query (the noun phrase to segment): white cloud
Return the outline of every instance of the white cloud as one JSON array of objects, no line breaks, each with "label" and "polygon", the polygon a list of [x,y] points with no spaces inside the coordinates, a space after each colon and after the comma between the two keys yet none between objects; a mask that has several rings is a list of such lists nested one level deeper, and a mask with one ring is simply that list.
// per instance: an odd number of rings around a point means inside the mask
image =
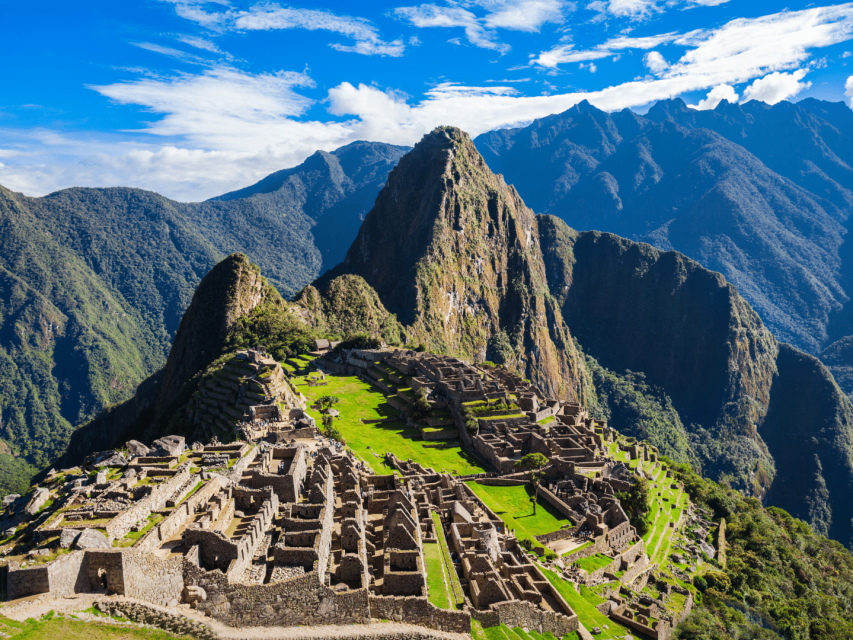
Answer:
[{"label": "white cloud", "polygon": [[212,42],[203,38],[193,36],[181,35],[176,39],[190,46],[210,52],[222,54],[223,52]]},{"label": "white cloud", "polygon": [[716,6],[728,3],[731,0],[688,0],[688,4],[691,6]]},{"label": "white cloud", "polygon": [[693,109],[702,110],[714,109],[722,100],[726,100],[731,103],[737,103],[739,96],[732,86],[723,84],[713,88],[707,95],[706,98],[700,101],[695,105],[687,105]]},{"label": "white cloud", "polygon": [[590,50],[575,50],[573,44],[560,45],[542,53],[532,59],[529,63],[549,68],[557,68],[560,64],[605,58],[614,55],[620,51],[630,49],[651,49],[660,45],[675,41],[683,36],[673,32],[653,36],[634,38],[623,36],[612,39]]},{"label": "white cloud", "polygon": [[770,104],[774,104],[797,94],[811,86],[811,82],[800,82],[807,72],[804,68],[791,73],[775,72],[756,80],[744,90],[743,101],[758,100]]},{"label": "white cloud", "polygon": [[654,12],[660,10],[657,0],[595,0],[587,5],[588,9],[598,12],[599,16],[598,19],[603,19],[608,15],[618,18],[627,18],[638,20],[647,18]]},{"label": "white cloud", "polygon": [[564,0],[476,0],[464,4],[472,9],[478,7],[486,11],[481,18],[471,10],[452,2],[447,5],[426,4],[396,8],[393,14],[419,28],[463,28],[470,43],[478,47],[495,50],[503,53],[511,49],[508,45],[498,42],[495,30],[501,29],[530,32],[538,32],[542,25],[549,22],[558,23],[563,20],[564,13],[570,5]]},{"label": "white cloud", "polygon": [[845,95],[848,97],[848,101],[851,106],[853,106],[853,76],[849,76],[845,83]]},{"label": "white cloud", "polygon": [[644,65],[654,74],[658,74],[668,68],[669,64],[665,59],[662,54],[656,51],[652,51],[647,53],[646,53],[643,59]]},{"label": "white cloud", "polygon": [[177,50],[173,48],[146,42],[140,42],[138,43],[129,43],[135,46],[153,52],[168,56],[187,63],[196,64],[207,64],[207,60],[198,56]]},{"label": "white cloud", "polygon": [[401,56],[406,48],[400,39],[387,43],[381,39],[378,29],[369,21],[363,18],[341,15],[325,10],[291,8],[272,3],[255,5],[246,11],[230,9],[220,12],[208,12],[198,3],[175,2],[178,15],[210,29],[222,31],[231,30],[247,31],[301,29],[313,31],[326,31],[339,34],[355,40],[355,45],[329,44],[337,50],[357,53],[365,55]]},{"label": "white cloud", "polygon": [[197,73],[145,78],[93,88],[119,103],[136,105],[151,112],[151,121],[142,132],[127,132],[109,139],[81,133],[69,138],[42,131],[24,143],[14,138],[22,132],[0,131],[4,149],[25,148],[38,154],[1,159],[0,184],[36,195],[72,185],[102,186],[124,184],[150,189],[181,199],[202,199],[249,184],[272,171],[296,164],[318,149],[331,150],[360,138],[409,145],[438,125],[454,124],[474,135],[496,128],[514,126],[568,109],[584,99],[609,112],[687,93],[712,89],[702,103],[709,105],[719,97],[736,96],[720,85],[733,86],[758,79],[743,97],[759,96],[772,100],[800,87],[813,49],[840,43],[853,37],[853,5],[848,4],[732,21],[721,28],[668,37],[689,50],[656,77],[622,83],[598,91],[526,96],[507,86],[477,87],[443,84],[430,89],[421,100],[414,101],[401,94],[372,86],[342,82],[328,91],[324,104],[337,121],[321,122],[305,119],[309,108],[318,104],[300,94],[300,88],[312,86],[311,78],[301,73],[250,74],[222,65]]}]

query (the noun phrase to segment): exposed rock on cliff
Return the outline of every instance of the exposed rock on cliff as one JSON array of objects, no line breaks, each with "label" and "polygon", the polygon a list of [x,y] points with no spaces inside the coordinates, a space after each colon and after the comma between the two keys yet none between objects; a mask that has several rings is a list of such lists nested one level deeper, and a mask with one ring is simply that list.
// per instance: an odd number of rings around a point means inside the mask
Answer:
[{"label": "exposed rock on cliff", "polygon": [[425,136],[391,173],[343,263],[318,281],[319,289],[341,274],[357,274],[373,287],[386,308],[404,324],[414,340],[425,344],[429,349],[470,359],[490,359],[505,363],[537,382],[548,394],[572,399],[583,398],[588,381],[583,362],[578,356],[555,301],[550,295],[544,270],[535,214],[525,206],[514,189],[489,170],[468,135],[456,128],[442,127]]}]

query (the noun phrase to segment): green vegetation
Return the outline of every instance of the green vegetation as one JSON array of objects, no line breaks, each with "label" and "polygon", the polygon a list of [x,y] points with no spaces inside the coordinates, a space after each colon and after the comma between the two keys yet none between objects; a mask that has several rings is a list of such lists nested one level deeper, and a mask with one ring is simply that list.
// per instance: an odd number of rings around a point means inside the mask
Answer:
[{"label": "green vegetation", "polygon": [[450,609],[450,600],[448,596],[444,573],[443,562],[441,551],[438,543],[424,543],[423,550],[427,577],[429,601],[434,605],[440,608],[446,609]]},{"label": "green vegetation", "polygon": [[644,535],[649,528],[648,515],[651,507],[649,493],[649,483],[645,478],[641,478],[633,484],[629,490],[621,492],[617,492],[616,495],[629,518],[632,526],[636,528],[639,535]]},{"label": "green vegetation", "polygon": [[540,504],[541,508],[535,514],[530,501],[533,496],[533,488],[529,485],[505,486],[498,486],[480,485],[473,481],[466,483],[488,507],[505,522],[508,528],[516,530],[516,536],[520,539],[530,538],[557,530],[571,522],[545,501]]},{"label": "green vegetation", "polygon": [[19,622],[0,615],[0,633],[17,640],[54,640],[58,637],[67,640],[178,640],[186,637],[154,629],[146,629],[110,624],[111,618],[90,608],[87,612],[103,617],[103,622],[81,621],[72,614],[66,616],[54,615],[52,611],[37,620],[31,618],[23,622]]},{"label": "green vegetation", "polygon": [[[504,624],[497,626],[484,629],[478,621],[474,620],[472,623],[472,635],[475,640],[559,640],[551,633],[540,634],[536,630],[524,631],[521,627],[516,627],[511,629]],[[562,640],[579,640],[579,636],[577,632],[573,632],[562,637]]]},{"label": "green vegetation", "polygon": [[594,555],[586,558],[579,559],[574,562],[579,568],[591,573],[613,562],[613,558],[600,553]]},{"label": "green vegetation", "polygon": [[648,383],[645,374],[628,370],[620,374],[602,367],[595,358],[585,355],[586,367],[592,376],[598,402],[590,407],[591,413],[598,419],[607,420],[610,425],[618,429],[621,434],[650,442],[660,450],[662,454],[673,460],[686,463],[693,462],[696,458],[690,447],[686,431],[679,415],[663,388]]},{"label": "green vegetation", "polygon": [[439,514],[433,511],[432,516],[439,548],[444,568],[444,574],[447,578],[448,595],[451,603],[458,607],[464,605],[464,593],[453,565],[448,545],[441,522]]},{"label": "green vegetation", "polygon": [[[310,387],[301,379],[296,379],[300,390],[312,404],[323,395],[333,395],[341,399],[336,407],[341,413],[334,423],[349,447],[371,466],[375,473],[388,474],[394,471],[385,463],[384,452],[391,451],[401,460],[409,459],[436,470],[463,474],[480,473],[487,471],[477,459],[462,450],[457,440],[423,441],[417,429],[407,427],[403,420],[375,423],[361,422],[400,417],[400,412],[388,404],[382,392],[376,387],[354,376],[327,375],[328,386]],[[320,417],[318,413],[309,409],[309,413],[316,419]]]},{"label": "green vegetation", "polygon": [[540,570],[562,596],[577,615],[580,621],[588,631],[597,625],[603,632],[595,637],[604,640],[616,639],[622,640],[630,631],[612,620],[597,610],[595,606],[605,601],[595,594],[587,586],[580,586],[580,593],[575,589],[574,584],[566,581],[550,570],[544,568]]},{"label": "green vegetation", "polygon": [[113,547],[131,547],[153,528],[165,519],[164,515],[151,513],[149,516],[146,524],[143,528],[136,532],[131,531],[124,536],[124,538],[113,541]]},{"label": "green vegetation", "polygon": [[[853,638],[853,588],[853,556],[841,544],[818,535],[805,523],[774,507],[763,509],[759,501],[702,478],[685,465],[678,465],[676,470],[692,500],[710,512],[714,520],[726,518],[727,566],[693,582],[704,592],[701,607],[696,607],[678,631],[678,638],[685,640],[732,640],[740,638],[776,638],[767,629],[776,628],[782,637],[792,640],[839,640]],[[719,579],[716,573],[722,573],[726,579]]]}]

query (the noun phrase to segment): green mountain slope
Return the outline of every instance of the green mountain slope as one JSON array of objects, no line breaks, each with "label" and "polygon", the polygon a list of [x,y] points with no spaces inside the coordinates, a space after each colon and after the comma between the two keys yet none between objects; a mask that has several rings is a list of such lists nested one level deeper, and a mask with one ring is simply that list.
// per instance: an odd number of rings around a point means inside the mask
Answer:
[{"label": "green mountain slope", "polygon": [[[219,260],[236,251],[250,255],[283,294],[291,297],[323,271],[323,250],[328,257],[342,256],[390,170],[405,149],[379,143],[356,142],[332,153],[318,152],[303,164],[272,176],[244,192],[201,203],[180,203],[151,192],[127,188],[63,190],[41,198],[32,198],[0,188],[0,493],[26,487],[24,478],[33,468],[45,466],[63,452],[73,426],[90,419],[102,408],[130,397],[139,384],[165,364],[173,336],[200,280]],[[11,485],[2,479],[11,474],[18,479]]]}]

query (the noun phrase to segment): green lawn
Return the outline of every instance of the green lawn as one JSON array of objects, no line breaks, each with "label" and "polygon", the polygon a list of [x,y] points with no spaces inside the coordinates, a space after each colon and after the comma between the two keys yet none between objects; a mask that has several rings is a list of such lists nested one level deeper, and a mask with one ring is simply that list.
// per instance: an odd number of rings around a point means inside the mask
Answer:
[{"label": "green lawn", "polygon": [[104,616],[104,623],[73,620],[69,617],[55,616],[48,615],[39,620],[30,619],[25,622],[19,622],[0,616],[0,630],[5,636],[21,640],[53,640],[60,638],[67,640],[173,640],[184,637],[158,630],[119,626],[115,624],[109,624],[111,618]]},{"label": "green lawn", "polygon": [[428,598],[431,603],[436,606],[443,609],[447,609],[451,608],[450,601],[447,591],[447,586],[445,580],[442,556],[439,544],[435,543],[424,543],[423,548],[427,575],[428,591]]},{"label": "green lawn", "polygon": [[[511,629],[504,624],[494,627],[483,629],[479,622],[475,620],[472,623],[472,635],[475,640],[557,640],[552,633],[541,634],[534,630],[525,632],[522,628],[516,627]],[[579,636],[575,631],[561,638],[564,640],[579,640]]]},{"label": "green lawn", "polygon": [[603,554],[599,553],[592,556],[575,561],[575,564],[580,568],[590,573],[595,571],[613,562],[613,559]]},{"label": "green lawn", "polygon": [[622,639],[626,634],[630,633],[628,629],[618,624],[596,609],[596,605],[605,601],[585,586],[581,586],[581,593],[577,592],[572,584],[564,580],[552,571],[541,568],[543,574],[551,582],[577,615],[580,621],[588,631],[597,626],[602,628],[602,633],[596,636],[596,640]]},{"label": "green lawn", "polygon": [[458,606],[464,605],[464,596],[460,581],[453,566],[448,545],[438,513],[433,512],[432,516],[438,541],[437,545],[439,549],[445,570],[445,574],[447,581],[448,595],[452,603]]},{"label": "green lawn", "polygon": [[480,485],[470,480],[468,485],[484,503],[492,509],[506,524],[508,528],[516,530],[516,536],[520,539],[529,538],[558,530],[570,521],[544,500],[538,500],[535,517],[530,499],[533,494],[532,487],[528,485],[508,486],[496,486]]},{"label": "green lawn", "polygon": [[[326,375],[327,387],[308,387],[303,379],[297,379],[298,388],[312,404],[320,397],[328,395],[337,397],[341,400],[335,407],[342,416],[334,422],[349,446],[371,466],[376,474],[389,474],[394,471],[384,463],[384,453],[389,450],[402,460],[412,459],[426,467],[432,467],[439,472],[450,472],[461,475],[489,471],[477,459],[461,449],[458,440],[423,441],[417,429],[407,427],[403,420],[377,424],[363,424],[361,420],[372,420],[399,416],[400,412],[389,405],[380,389],[354,376]],[[320,413],[309,409],[309,413],[320,423]],[[374,457],[374,451],[381,457]]]}]

